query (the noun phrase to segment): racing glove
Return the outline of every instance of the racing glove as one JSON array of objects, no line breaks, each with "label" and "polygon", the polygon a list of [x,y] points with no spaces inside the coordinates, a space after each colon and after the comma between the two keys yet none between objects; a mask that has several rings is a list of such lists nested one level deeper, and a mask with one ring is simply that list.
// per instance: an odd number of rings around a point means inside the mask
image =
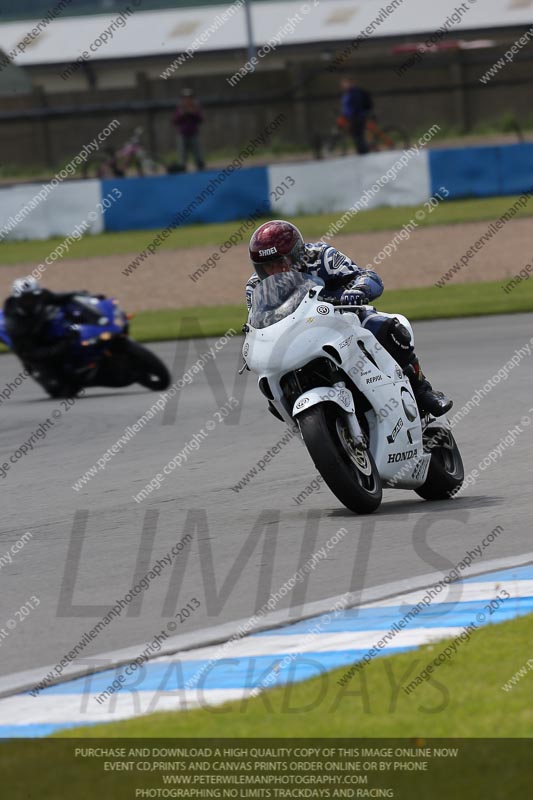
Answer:
[{"label": "racing glove", "polygon": [[363,291],[356,289],[352,289],[350,290],[345,290],[340,297],[339,302],[342,305],[363,305],[368,303],[368,299],[366,295]]}]

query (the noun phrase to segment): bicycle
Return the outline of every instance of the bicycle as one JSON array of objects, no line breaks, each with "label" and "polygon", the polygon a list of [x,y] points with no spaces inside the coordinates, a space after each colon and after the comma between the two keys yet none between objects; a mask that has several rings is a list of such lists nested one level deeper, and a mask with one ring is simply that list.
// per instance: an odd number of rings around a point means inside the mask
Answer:
[{"label": "bicycle", "polygon": [[93,158],[84,163],[83,178],[114,178],[128,177],[132,169],[140,176],[165,174],[167,170],[165,166],[151,158],[142,145],[143,128],[137,127],[131,136],[122,147],[117,150],[110,145]]},{"label": "bicycle", "polygon": [[[324,135],[316,134],[313,144],[314,154],[317,159],[332,157],[336,155],[346,156],[352,146],[352,138],[350,132],[350,124],[347,118],[341,116],[336,119],[335,125],[330,128],[328,134]],[[366,123],[366,138],[370,152],[404,149],[409,149],[409,137],[403,129],[395,126],[388,126],[381,128],[378,124],[375,116],[368,116]]]}]

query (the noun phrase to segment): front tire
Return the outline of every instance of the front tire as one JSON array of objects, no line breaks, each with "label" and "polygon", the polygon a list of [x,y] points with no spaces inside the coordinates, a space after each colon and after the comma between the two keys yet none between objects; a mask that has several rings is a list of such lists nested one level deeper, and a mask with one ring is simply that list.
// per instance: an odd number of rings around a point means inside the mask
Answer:
[{"label": "front tire", "polygon": [[368,450],[358,447],[353,443],[346,419],[346,413],[333,403],[325,403],[316,405],[301,413],[296,418],[306,446],[314,463],[323,479],[337,499],[350,510],[359,514],[373,513],[380,505],[382,498],[382,483],[372,456]]},{"label": "front tire", "polygon": [[422,498],[428,500],[442,500],[451,498],[461,488],[464,478],[464,468],[459,449],[450,430],[443,428],[438,430],[428,430],[424,433],[425,447],[431,449],[431,459],[426,479],[423,485],[414,491]]},{"label": "front tire", "polygon": [[42,375],[38,370],[31,373],[34,380],[47,394],[52,399],[66,399],[75,398],[82,388],[78,382],[70,381],[64,376],[59,376],[55,378],[49,375]]}]

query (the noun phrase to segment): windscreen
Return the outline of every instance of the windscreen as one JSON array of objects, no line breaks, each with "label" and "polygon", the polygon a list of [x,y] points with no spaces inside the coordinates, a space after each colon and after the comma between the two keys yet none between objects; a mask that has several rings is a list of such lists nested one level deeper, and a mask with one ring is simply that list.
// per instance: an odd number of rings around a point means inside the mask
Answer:
[{"label": "windscreen", "polygon": [[255,328],[265,328],[278,322],[290,315],[298,307],[309,291],[311,289],[323,286],[323,282],[317,279],[293,270],[268,276],[255,287],[252,297],[252,307],[250,317],[250,324]]}]

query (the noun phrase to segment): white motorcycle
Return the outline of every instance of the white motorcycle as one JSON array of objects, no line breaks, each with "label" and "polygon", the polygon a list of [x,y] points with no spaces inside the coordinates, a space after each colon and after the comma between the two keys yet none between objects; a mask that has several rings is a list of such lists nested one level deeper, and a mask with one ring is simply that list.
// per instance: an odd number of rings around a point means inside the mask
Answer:
[{"label": "white motorcycle", "polygon": [[[259,389],[269,402],[271,411],[290,426],[297,425],[315,466],[334,495],[350,510],[360,514],[373,513],[381,504],[383,487],[413,490],[425,500],[449,499],[462,486],[464,471],[461,457],[446,417],[421,416],[409,382],[402,369],[368,329],[362,325],[358,314],[369,306],[340,306],[320,299],[323,282],[293,270],[267,277],[254,289],[252,309],[243,330],[246,334],[242,352],[246,367],[258,375]],[[409,321],[400,315],[394,315],[412,332]]]}]

